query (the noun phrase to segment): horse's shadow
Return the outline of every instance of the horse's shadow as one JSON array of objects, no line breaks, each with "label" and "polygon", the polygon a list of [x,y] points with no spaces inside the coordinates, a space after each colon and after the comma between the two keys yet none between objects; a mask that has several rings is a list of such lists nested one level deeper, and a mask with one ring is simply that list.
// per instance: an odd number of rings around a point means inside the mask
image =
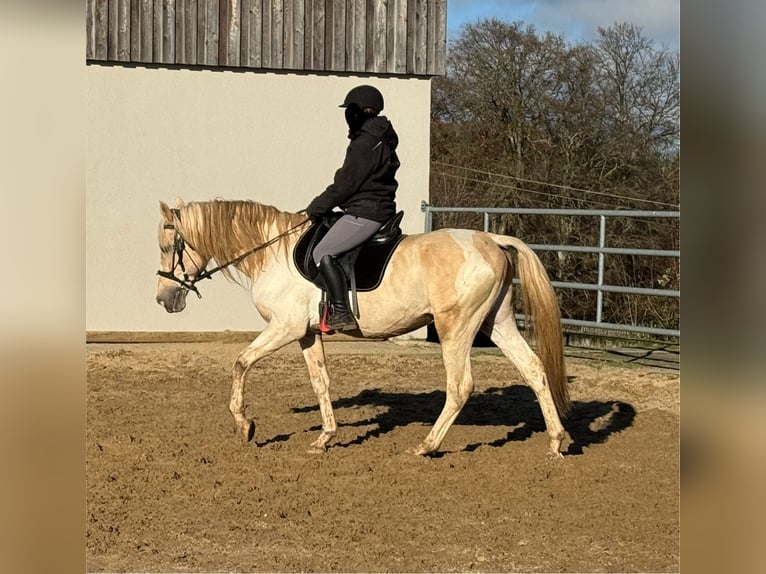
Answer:
[{"label": "horse's shadow", "polygon": [[[481,446],[500,447],[510,442],[527,440],[535,433],[546,431],[542,413],[532,390],[525,385],[514,385],[509,387],[489,388],[471,396],[456,420],[456,424],[469,426],[486,425],[512,427],[506,436],[487,443],[475,443],[466,445],[463,450],[472,452]],[[382,411],[370,418],[338,425],[349,427],[374,427],[347,442],[334,444],[342,447],[361,444],[370,439],[386,434],[395,428],[417,423],[432,425],[440,413],[445,401],[445,391],[434,391],[423,393],[386,392],[380,389],[365,389],[355,396],[336,400],[332,404],[334,409],[341,409],[365,406],[381,407]],[[636,414],[634,407],[627,403],[616,401],[575,401],[573,411],[562,421],[572,441],[564,455],[581,455],[585,447],[605,442],[609,436],[631,426]],[[292,412],[301,413],[318,411],[318,405],[292,408]],[[309,430],[322,430],[319,425]]]}]

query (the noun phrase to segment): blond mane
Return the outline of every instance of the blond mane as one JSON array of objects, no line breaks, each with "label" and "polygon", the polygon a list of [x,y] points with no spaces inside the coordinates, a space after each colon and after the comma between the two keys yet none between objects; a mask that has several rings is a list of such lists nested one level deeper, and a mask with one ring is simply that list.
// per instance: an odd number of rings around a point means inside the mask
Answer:
[{"label": "blond mane", "polygon": [[[213,259],[220,265],[232,260],[238,256],[286,232],[306,219],[305,215],[280,211],[275,207],[247,200],[219,200],[203,202],[190,202],[180,209],[179,231],[194,250],[207,259]],[[271,246],[262,250],[257,251],[234,266],[248,277],[252,277],[256,271],[262,269],[268,257],[279,254],[279,249],[285,255],[300,235],[298,231],[288,235]],[[221,271],[230,279],[237,281],[230,268],[226,268]]]}]

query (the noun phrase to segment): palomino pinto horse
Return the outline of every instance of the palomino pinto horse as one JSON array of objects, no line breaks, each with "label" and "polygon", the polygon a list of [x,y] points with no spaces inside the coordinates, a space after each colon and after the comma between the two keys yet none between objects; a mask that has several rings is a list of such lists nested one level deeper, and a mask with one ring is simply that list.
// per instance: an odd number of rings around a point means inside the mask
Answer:
[{"label": "palomino pinto horse", "polygon": [[[360,315],[355,336],[381,338],[404,334],[433,322],[440,338],[447,380],[445,405],[426,439],[412,451],[420,455],[436,452],[474,388],[470,365],[471,343],[481,329],[515,365],[538,399],[549,435],[551,453],[559,457],[565,432],[560,419],[571,409],[564,366],[559,305],[546,272],[535,253],[518,238],[468,230],[445,229],[405,237],[394,252],[379,288],[359,294]],[[321,334],[310,328],[318,323],[319,289],[300,275],[292,259],[292,248],[308,225],[305,215],[283,212],[273,207],[248,201],[218,201],[183,203],[179,200],[174,210],[160,202],[162,217],[159,233],[161,256],[157,301],[170,313],[183,311],[188,290],[196,291],[195,282],[219,270],[233,280],[232,266],[249,280],[254,305],[268,325],[239,355],[234,365],[230,409],[238,428],[249,441],[254,437],[255,423],[245,415],[243,394],[246,375],[255,362],[296,340],[300,344],[322,417],[322,432],[311,445],[312,452],[323,452],[337,429],[329,393],[329,380]],[[517,330],[511,296],[513,262],[509,248],[516,250],[526,316],[535,330],[538,357]],[[220,265],[211,272],[205,266],[213,259]]]}]

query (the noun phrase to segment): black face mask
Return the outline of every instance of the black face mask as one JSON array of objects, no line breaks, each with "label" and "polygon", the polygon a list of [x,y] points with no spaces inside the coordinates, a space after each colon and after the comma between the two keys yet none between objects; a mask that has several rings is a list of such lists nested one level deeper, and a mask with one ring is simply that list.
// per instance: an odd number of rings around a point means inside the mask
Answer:
[{"label": "black face mask", "polygon": [[349,127],[349,136],[359,131],[362,127],[366,118],[361,108],[354,104],[352,104],[345,108],[345,115],[346,121]]}]

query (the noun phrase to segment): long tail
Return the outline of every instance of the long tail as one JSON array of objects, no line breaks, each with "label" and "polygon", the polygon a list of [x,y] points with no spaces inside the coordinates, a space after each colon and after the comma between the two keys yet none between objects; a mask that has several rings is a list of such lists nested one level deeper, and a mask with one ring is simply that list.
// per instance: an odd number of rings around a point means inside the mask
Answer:
[{"label": "long tail", "polygon": [[560,311],[558,301],[548,275],[540,260],[533,250],[518,238],[494,234],[489,234],[500,247],[512,247],[518,252],[518,271],[522,290],[525,320],[529,332],[535,339],[538,354],[543,364],[553,399],[560,416],[564,417],[571,410],[572,405],[568,390],[563,351],[563,340]]}]

